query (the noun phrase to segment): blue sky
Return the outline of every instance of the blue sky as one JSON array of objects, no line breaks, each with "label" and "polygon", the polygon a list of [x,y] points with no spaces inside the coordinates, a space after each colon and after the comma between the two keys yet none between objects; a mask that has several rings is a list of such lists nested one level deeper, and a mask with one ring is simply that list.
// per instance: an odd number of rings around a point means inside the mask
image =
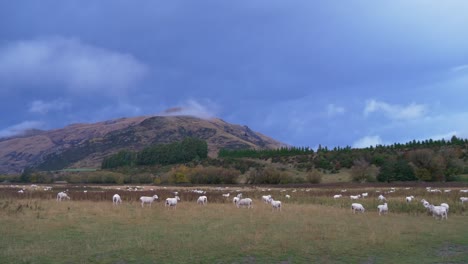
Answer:
[{"label": "blue sky", "polygon": [[177,105],[185,108],[184,113],[205,117],[218,117],[228,122],[244,125],[288,144],[300,146],[349,146],[357,147],[432,138],[468,137],[468,1],[405,0],[379,1],[308,1],[251,0],[229,1],[208,0],[134,1],[1,1],[0,13],[0,137],[10,136],[31,128],[46,129],[59,128],[71,123],[94,122],[115,118],[157,114]]}]

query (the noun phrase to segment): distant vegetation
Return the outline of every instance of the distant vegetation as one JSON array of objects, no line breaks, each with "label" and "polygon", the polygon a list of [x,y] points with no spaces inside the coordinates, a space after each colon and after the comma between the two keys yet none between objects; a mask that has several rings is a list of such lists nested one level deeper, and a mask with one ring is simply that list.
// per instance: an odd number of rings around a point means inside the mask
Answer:
[{"label": "distant vegetation", "polygon": [[102,163],[102,169],[110,169],[125,166],[137,166],[141,165],[146,166],[159,164],[164,165],[184,163],[194,160],[198,160],[207,158],[208,148],[206,141],[194,138],[187,138],[182,141],[168,144],[160,144],[148,147],[139,152],[133,152],[125,150],[119,152],[104,159]]},{"label": "distant vegetation", "polygon": [[220,150],[218,158],[207,158],[208,149],[206,141],[194,138],[187,138],[181,141],[168,144],[160,144],[148,147],[139,152],[123,150],[104,159],[102,163],[102,170],[97,171],[77,169],[54,171],[40,171],[27,168],[21,176],[0,175],[0,181],[43,183],[58,181],[66,181],[70,183],[89,183],[122,184],[136,183],[149,184],[231,184],[235,183],[258,184],[293,184],[330,182],[327,178],[337,174],[338,181],[373,182],[420,181],[467,181],[468,167],[468,140],[454,137],[449,140],[438,140],[412,141],[405,144],[396,143],[392,145],[355,149],[348,146],[343,148],[339,147],[330,150],[326,147],[320,147],[315,151],[305,147],[296,147],[267,150],[242,149],[238,150]]}]

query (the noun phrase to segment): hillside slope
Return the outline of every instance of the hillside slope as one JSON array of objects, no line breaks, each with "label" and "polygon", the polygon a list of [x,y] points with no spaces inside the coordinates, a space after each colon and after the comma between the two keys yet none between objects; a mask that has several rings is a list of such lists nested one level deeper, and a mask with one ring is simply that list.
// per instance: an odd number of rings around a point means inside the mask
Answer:
[{"label": "hillside slope", "polygon": [[278,148],[284,144],[252,130],[245,126],[231,124],[219,119],[204,119],[188,116],[152,116],[145,117],[124,118],[91,124],[73,124],[61,129],[46,131],[38,131],[25,135],[0,140],[0,173],[17,173],[27,166],[32,166],[44,170],[52,170],[70,167],[99,167],[103,158],[122,149],[140,150],[149,145],[161,143],[167,143],[181,140],[186,137],[196,137],[207,141],[210,156],[214,157],[220,148],[236,149],[245,147],[260,149]]}]

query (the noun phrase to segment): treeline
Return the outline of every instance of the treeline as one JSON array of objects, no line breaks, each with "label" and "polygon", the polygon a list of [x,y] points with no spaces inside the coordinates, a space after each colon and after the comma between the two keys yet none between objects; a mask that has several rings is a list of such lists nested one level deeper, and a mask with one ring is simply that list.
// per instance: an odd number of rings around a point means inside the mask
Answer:
[{"label": "treeline", "polygon": [[245,149],[233,150],[221,149],[218,154],[218,158],[241,158],[245,157],[250,158],[266,158],[282,156],[288,156],[305,155],[312,154],[315,152],[308,147],[283,147],[278,149],[270,150],[265,150]]},{"label": "treeline", "polygon": [[190,162],[190,161],[203,159],[207,158],[208,152],[208,147],[206,141],[194,138],[185,138],[183,141],[166,144],[160,144],[148,147],[139,152],[134,152],[126,150],[121,151],[104,159],[101,166],[102,169],[111,169],[126,166],[146,166],[159,164],[160,165],[166,165]]}]

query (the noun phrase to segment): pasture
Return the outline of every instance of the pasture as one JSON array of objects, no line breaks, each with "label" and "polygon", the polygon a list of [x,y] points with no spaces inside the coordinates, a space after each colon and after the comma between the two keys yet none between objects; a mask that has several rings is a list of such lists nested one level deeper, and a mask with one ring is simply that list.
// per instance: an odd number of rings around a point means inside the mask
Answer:
[{"label": "pasture", "polygon": [[[459,192],[459,188],[450,188],[451,192],[444,193],[445,188],[440,188],[441,192],[432,193],[421,187],[399,187],[392,194],[389,187],[352,187],[341,193],[342,188],[294,188],[200,187],[208,198],[208,206],[197,205],[196,200],[200,194],[194,193],[189,187],[162,187],[146,186],[137,191],[118,190],[115,185],[104,188],[76,186],[53,186],[52,191],[36,190],[26,187],[24,193],[18,193],[18,189],[5,186],[0,191],[0,260],[4,263],[417,263],[466,263],[468,259],[468,203],[462,205],[458,198],[468,194]],[[423,198],[434,204],[445,202],[450,205],[448,220],[435,220],[419,202]],[[364,214],[351,214],[349,195],[359,194],[367,191],[370,196],[357,200],[367,209]],[[254,209],[236,208],[232,203],[232,199],[239,191],[254,200]],[[273,211],[270,205],[262,203],[261,196],[268,194],[283,202],[282,211]],[[387,196],[390,213],[379,217],[377,210],[379,192]],[[139,196],[156,194],[161,198],[150,207],[142,208],[138,200]],[[165,198],[174,196],[174,191],[178,191],[181,201],[175,210],[163,207]],[[68,189],[71,200],[56,202],[55,197],[58,192]],[[120,206],[112,205],[112,196],[118,192],[124,201]],[[410,194],[417,198],[410,205],[403,199]],[[343,194],[342,198],[333,200],[333,194]],[[231,193],[229,198],[222,197],[222,193]],[[291,199],[284,198],[287,193]]]}]

